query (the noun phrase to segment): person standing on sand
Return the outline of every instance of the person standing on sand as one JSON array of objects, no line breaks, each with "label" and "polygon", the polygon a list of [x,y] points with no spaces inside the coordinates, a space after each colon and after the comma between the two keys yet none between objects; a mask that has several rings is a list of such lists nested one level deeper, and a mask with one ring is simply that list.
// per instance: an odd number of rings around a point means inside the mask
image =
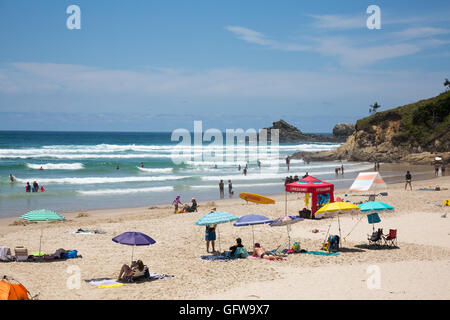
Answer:
[{"label": "person standing on sand", "polygon": [[341,175],[344,175],[344,167],[342,163],[341,168]]},{"label": "person standing on sand", "polygon": [[247,168],[244,168],[243,171],[244,176],[246,176],[247,172]]},{"label": "person standing on sand", "polygon": [[179,195],[178,195],[175,200],[174,200],[172,204],[174,205],[174,213],[177,213],[178,209],[178,207],[181,203],[182,206],[182,202],[180,200],[181,196]]},{"label": "person standing on sand", "polygon": [[219,185],[220,197],[223,198],[224,196],[224,185],[223,180],[220,180]]},{"label": "person standing on sand", "polygon": [[205,229],[205,238],[207,251],[209,254],[209,245],[211,242],[212,247],[212,251],[214,254],[215,250],[215,248],[216,232],[215,234],[216,225],[212,224],[214,225],[207,225]]},{"label": "person standing on sand", "polygon": [[230,180],[228,180],[228,184],[229,194],[230,198],[234,193],[232,190],[232,181]]},{"label": "person standing on sand", "polygon": [[405,190],[406,190],[408,185],[410,186],[410,190],[412,190],[412,186],[411,183],[412,177],[410,173],[410,171],[407,171],[406,175],[405,176]]}]

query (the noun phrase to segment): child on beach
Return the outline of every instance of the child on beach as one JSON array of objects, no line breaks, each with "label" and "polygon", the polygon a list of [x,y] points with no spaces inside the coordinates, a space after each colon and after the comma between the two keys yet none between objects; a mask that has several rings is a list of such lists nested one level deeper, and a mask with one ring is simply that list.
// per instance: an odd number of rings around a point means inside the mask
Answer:
[{"label": "child on beach", "polygon": [[180,200],[181,196],[179,194],[175,199],[172,204],[174,205],[174,213],[177,213],[179,204],[183,205],[182,204],[182,202]]}]

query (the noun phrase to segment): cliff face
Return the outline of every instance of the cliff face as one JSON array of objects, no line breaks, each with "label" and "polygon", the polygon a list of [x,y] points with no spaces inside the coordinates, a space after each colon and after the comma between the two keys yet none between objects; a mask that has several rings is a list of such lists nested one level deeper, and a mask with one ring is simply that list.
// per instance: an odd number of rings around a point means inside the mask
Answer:
[{"label": "cliff face", "polygon": [[270,133],[270,129],[279,129],[279,142],[282,143],[308,142],[344,142],[346,138],[329,136],[314,134],[310,134],[304,133],[297,128],[291,125],[284,120],[280,120],[276,122],[273,122],[273,126],[263,129],[267,129],[267,140],[270,141],[271,139]]},{"label": "cliff face", "polygon": [[404,161],[412,163],[429,163],[439,154],[446,162],[450,162],[450,90],[436,97],[382,112],[377,113],[369,117],[358,120],[355,127],[355,131],[342,146],[332,151],[313,153],[298,153],[293,156],[297,158],[308,157],[312,160],[335,160],[344,159],[358,161],[369,161],[392,162]]}]

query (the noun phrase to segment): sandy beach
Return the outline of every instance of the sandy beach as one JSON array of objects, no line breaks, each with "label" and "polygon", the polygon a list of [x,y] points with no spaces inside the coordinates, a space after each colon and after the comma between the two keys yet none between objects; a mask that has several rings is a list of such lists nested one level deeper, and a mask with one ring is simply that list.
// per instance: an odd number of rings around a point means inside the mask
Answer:
[{"label": "sandy beach", "polygon": [[[322,256],[306,254],[292,254],[282,261],[267,261],[251,258],[228,261],[205,261],[199,258],[207,254],[204,238],[204,227],[195,226],[194,222],[214,208],[240,216],[252,213],[275,218],[285,215],[285,195],[275,196],[276,204],[270,205],[247,204],[238,198],[201,202],[197,213],[173,214],[173,208],[168,205],[126,209],[83,211],[64,213],[68,221],[62,222],[16,225],[17,217],[0,220],[0,245],[12,247],[24,245],[31,251],[38,251],[40,233],[43,228],[42,250],[51,254],[58,248],[77,249],[82,258],[40,263],[26,262],[0,263],[0,272],[21,281],[32,294],[40,292],[39,299],[311,299],[450,299],[450,207],[438,206],[445,200],[450,200],[450,191],[420,191],[420,187],[437,186],[450,188],[450,176],[413,182],[413,191],[405,191],[403,183],[388,184],[388,196],[376,199],[394,206],[396,211],[379,214],[382,222],[378,226],[383,228],[385,233],[390,229],[398,229],[398,248],[374,249],[368,246],[367,235],[373,231],[365,217],[343,214],[339,219],[342,237],[340,254],[336,256]],[[95,278],[116,278],[122,264],[131,262],[131,247],[115,243],[110,239],[126,231],[141,231],[156,240],[156,245],[136,247],[134,257],[142,260],[153,273],[173,275],[175,277],[137,284],[128,284],[120,287],[98,288],[84,281]],[[305,220],[292,226],[290,233],[291,241],[299,241],[304,250],[319,250],[329,227],[331,234],[339,234],[337,218],[317,220]],[[217,226],[220,243],[216,240],[216,249],[227,250],[240,236],[247,248],[251,248],[252,232],[250,227],[233,227],[231,222]],[[256,240],[269,250],[279,246],[288,247],[286,228],[261,225],[254,228]],[[304,194],[288,194],[287,213],[294,216],[304,205]],[[66,284],[73,274],[73,265],[79,268],[80,287],[70,289]],[[79,228],[90,230],[104,230],[106,234],[73,234]],[[376,288],[371,285],[375,271],[379,276]],[[350,195],[348,199],[357,202],[367,198]],[[343,197],[347,190],[337,190],[334,195]]]}]

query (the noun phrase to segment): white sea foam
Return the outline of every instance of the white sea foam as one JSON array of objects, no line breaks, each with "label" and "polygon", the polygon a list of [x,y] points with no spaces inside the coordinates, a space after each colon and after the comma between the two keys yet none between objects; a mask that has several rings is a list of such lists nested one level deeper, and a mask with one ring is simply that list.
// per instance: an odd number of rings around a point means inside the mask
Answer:
[{"label": "white sea foam", "polygon": [[98,189],[100,190],[77,191],[77,193],[84,195],[102,195],[123,194],[143,193],[156,192],[168,192],[173,191],[173,187],[169,186],[164,186],[166,187],[157,187],[139,188],[117,189]]},{"label": "white sea foam", "polygon": [[153,176],[145,177],[147,176],[125,177],[87,177],[79,178],[81,177],[52,178],[37,178],[35,177],[23,179],[24,178],[16,178],[17,181],[25,183],[31,181],[37,181],[41,184],[81,184],[85,185],[90,184],[120,183],[133,182],[142,182],[161,181],[178,180],[182,179],[191,178],[191,176],[175,176]]},{"label": "white sea foam", "polygon": [[41,168],[45,170],[79,170],[84,168],[84,165],[81,163],[56,163],[36,164],[28,163],[26,164],[28,168],[40,170],[39,169]]},{"label": "white sea foam", "polygon": [[173,170],[173,168],[148,168],[136,167],[140,170],[145,172],[156,173],[163,173],[172,172]]}]

